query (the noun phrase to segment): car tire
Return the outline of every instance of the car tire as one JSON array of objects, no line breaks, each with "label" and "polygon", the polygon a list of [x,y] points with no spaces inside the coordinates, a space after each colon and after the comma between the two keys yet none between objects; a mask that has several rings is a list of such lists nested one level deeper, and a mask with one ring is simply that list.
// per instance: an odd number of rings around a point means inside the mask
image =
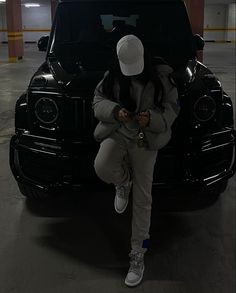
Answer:
[{"label": "car tire", "polygon": [[40,200],[44,200],[52,197],[52,194],[45,192],[35,188],[30,187],[24,184],[18,182],[18,186],[20,191],[25,197],[29,199]]}]

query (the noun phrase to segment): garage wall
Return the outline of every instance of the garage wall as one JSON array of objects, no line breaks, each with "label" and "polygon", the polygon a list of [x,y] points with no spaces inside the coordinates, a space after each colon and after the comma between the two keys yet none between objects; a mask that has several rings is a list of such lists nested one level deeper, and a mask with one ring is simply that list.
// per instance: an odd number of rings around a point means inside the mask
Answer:
[{"label": "garage wall", "polygon": [[[38,7],[27,8],[22,5],[22,18],[23,38],[24,42],[36,42],[41,36],[49,33],[51,26],[51,9],[50,2],[49,0],[47,5],[47,3]],[[7,42],[7,35],[6,31],[7,27],[6,22],[6,5],[0,5],[0,42]]]},{"label": "garage wall", "polygon": [[24,41],[27,42],[37,41],[42,35],[47,34],[49,33],[51,25],[51,8],[50,4],[46,4],[36,8],[27,8],[23,6],[22,7],[22,23],[24,35]]},{"label": "garage wall", "polygon": [[235,41],[235,9],[236,3],[232,3],[230,4],[209,4],[205,6],[204,25],[204,39],[207,41],[225,42],[226,41]]},{"label": "garage wall", "polygon": [[221,41],[225,40],[226,36],[225,37],[226,32],[225,29],[227,21],[226,22],[227,9],[227,5],[221,4],[210,4],[212,5],[207,5],[205,6],[204,25],[204,39],[210,41],[215,41],[213,40]]},{"label": "garage wall", "polygon": [[235,43],[236,37],[236,3],[230,3],[228,7],[228,16],[227,23],[228,27],[227,36],[227,41],[234,41]]},{"label": "garage wall", "polygon": [[[205,4],[204,27],[204,39],[207,41],[216,41],[220,42],[229,41],[235,41],[236,27],[235,21],[236,9],[236,3],[229,4]],[[35,8],[27,8],[23,6],[22,7],[23,38],[25,42],[36,42],[41,36],[49,33],[51,25],[51,11],[50,0],[44,2],[44,4],[39,7]],[[0,42],[7,41],[6,24],[6,20],[5,5],[0,5]]]}]

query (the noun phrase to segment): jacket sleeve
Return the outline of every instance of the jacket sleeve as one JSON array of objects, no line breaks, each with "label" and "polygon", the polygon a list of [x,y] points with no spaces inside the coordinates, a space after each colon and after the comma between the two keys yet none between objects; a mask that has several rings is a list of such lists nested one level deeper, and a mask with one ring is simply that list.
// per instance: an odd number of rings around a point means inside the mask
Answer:
[{"label": "jacket sleeve", "polygon": [[179,113],[180,109],[178,98],[178,94],[177,89],[174,83],[171,79],[170,75],[173,71],[172,68],[167,65],[158,66],[158,70],[159,76],[163,85],[164,93],[163,97],[162,108],[157,107],[149,110],[150,114],[150,119],[149,126],[145,129],[152,132],[160,133],[164,132],[171,128],[171,126],[177,117]]},{"label": "jacket sleeve", "polygon": [[95,90],[94,94],[93,107],[95,116],[99,121],[111,123],[117,122],[116,117],[115,119],[115,114],[120,107],[118,103],[115,102],[110,100],[104,93],[103,95],[102,86],[104,79],[108,73],[109,72],[106,72],[102,81],[100,81]]}]

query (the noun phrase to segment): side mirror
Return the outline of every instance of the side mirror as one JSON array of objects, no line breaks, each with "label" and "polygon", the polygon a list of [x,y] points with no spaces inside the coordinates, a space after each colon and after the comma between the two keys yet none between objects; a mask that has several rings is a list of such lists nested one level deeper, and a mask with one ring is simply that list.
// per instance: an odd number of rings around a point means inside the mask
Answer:
[{"label": "side mirror", "polygon": [[203,50],[204,46],[205,46],[205,42],[203,38],[203,37],[198,34],[196,34],[193,36],[193,40],[196,50]]},{"label": "side mirror", "polygon": [[49,35],[44,35],[46,36],[43,36],[39,39],[37,44],[38,46],[39,51],[46,51],[47,49],[48,44],[49,40]]}]

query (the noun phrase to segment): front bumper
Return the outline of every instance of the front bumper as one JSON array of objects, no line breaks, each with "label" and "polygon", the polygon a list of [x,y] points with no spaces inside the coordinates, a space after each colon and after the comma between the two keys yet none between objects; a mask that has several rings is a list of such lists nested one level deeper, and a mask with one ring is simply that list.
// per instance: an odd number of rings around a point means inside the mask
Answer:
[{"label": "front bumper", "polygon": [[[98,150],[99,145],[91,141],[84,142],[80,142],[64,140],[50,139],[44,137],[34,136],[26,133],[14,135],[11,139],[10,146],[10,163],[11,169],[17,181],[26,185],[43,190],[47,192],[52,192],[59,189],[103,190],[107,189],[107,185],[101,182],[96,175],[93,166],[94,159]],[[203,137],[192,137],[186,142],[182,144],[178,144],[174,147],[171,143],[159,152],[158,158],[154,173],[153,189],[157,189],[161,188],[175,190],[179,188],[194,189],[208,189],[229,178],[235,173],[235,131],[229,128]]]}]

